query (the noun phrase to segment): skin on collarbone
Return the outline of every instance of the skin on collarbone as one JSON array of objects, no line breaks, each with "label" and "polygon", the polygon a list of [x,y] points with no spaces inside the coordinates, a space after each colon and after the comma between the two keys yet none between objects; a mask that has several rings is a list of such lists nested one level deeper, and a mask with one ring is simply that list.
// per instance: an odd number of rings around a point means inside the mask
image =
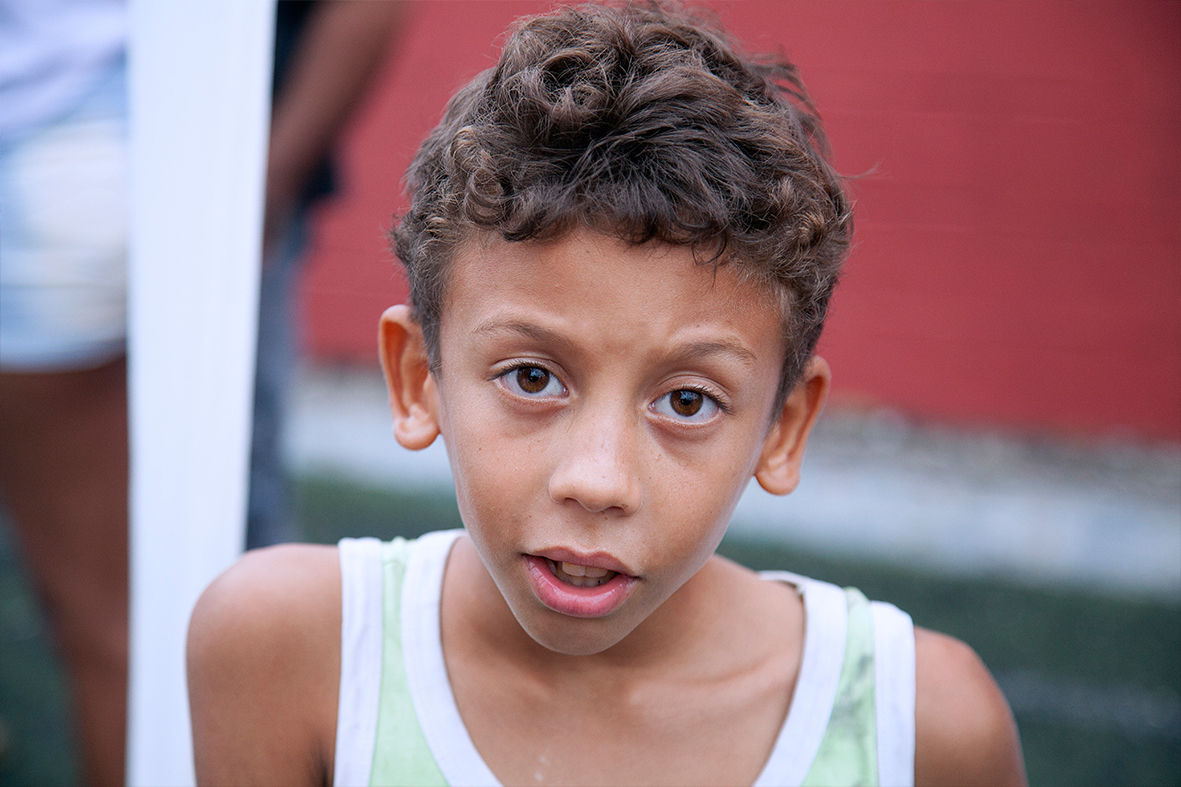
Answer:
[{"label": "skin on collarbone", "polygon": [[[758,775],[786,713],[802,645],[803,611],[797,594],[713,555],[739,497],[753,476],[763,482],[786,430],[802,431],[800,451],[827,382],[792,419],[772,411],[783,352],[776,299],[742,280],[731,267],[698,266],[689,249],[655,244],[636,246],[584,231],[545,243],[481,239],[464,247],[451,265],[440,337],[440,372],[423,383],[419,414],[429,427],[413,440],[394,429],[405,446],[420,447],[441,433],[447,447],[468,539],[458,541],[445,573],[442,616],[444,652],[460,712],[479,751],[502,781],[536,783],[624,781],[750,782]],[[562,572],[567,562],[606,574],[604,590],[571,590]]]}]

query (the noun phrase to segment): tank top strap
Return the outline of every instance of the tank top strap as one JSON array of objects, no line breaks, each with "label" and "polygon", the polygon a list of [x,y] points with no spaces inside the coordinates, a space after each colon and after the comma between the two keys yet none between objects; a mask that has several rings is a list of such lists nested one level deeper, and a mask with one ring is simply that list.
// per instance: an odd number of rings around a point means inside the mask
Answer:
[{"label": "tank top strap", "polygon": [[874,631],[870,604],[862,593],[853,587],[845,590],[847,603],[847,627],[846,644],[840,677],[830,717],[818,752],[803,782],[804,787],[826,785],[878,785],[877,727],[875,704]]},{"label": "tank top strap", "polygon": [[382,545],[382,593],[383,643],[380,697],[375,739],[375,747],[369,784],[393,787],[433,787],[447,784],[424,737],[413,702],[405,667],[402,628],[403,586],[411,549],[411,542],[397,538]]},{"label": "tank top strap", "polygon": [[802,784],[820,749],[838,691],[847,639],[847,602],[844,592],[837,586],[784,571],[760,572],[763,579],[791,584],[801,596],[805,607],[805,631],[799,671],[787,715],[763,769],[755,783],[755,787],[797,786]]},{"label": "tank top strap", "polygon": [[805,637],[800,669],[789,712],[757,786],[782,785],[914,785],[914,638],[911,618],[890,604],[869,601],[858,589],[841,587],[787,572],[762,572],[763,578],[788,583],[799,589],[805,604]]},{"label": "tank top strap", "polygon": [[382,543],[374,538],[353,539],[345,538],[338,545],[342,583],[341,660],[337,723],[335,740],[333,784],[339,787],[352,787],[369,784],[377,726],[382,668],[383,613],[382,606]]},{"label": "tank top strap", "polygon": [[873,620],[875,687],[875,705],[878,736],[878,771],[880,784],[908,787],[914,783],[915,735],[915,695],[916,687],[914,627],[910,616],[891,604],[875,601],[870,603]]}]

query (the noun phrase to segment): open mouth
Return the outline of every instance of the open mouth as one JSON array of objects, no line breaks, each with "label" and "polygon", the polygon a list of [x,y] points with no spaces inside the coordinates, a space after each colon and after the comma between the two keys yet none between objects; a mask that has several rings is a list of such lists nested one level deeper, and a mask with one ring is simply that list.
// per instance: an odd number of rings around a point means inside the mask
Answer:
[{"label": "open mouth", "polygon": [[550,557],[525,553],[524,557],[530,583],[538,599],[553,611],[578,618],[598,618],[613,613],[625,602],[640,582],[640,578],[621,571],[603,567],[602,563],[615,561],[592,559],[601,565],[591,566],[581,563],[572,563],[561,560],[565,553]]},{"label": "open mouth", "polygon": [[591,588],[607,583],[619,573],[602,568],[555,561],[545,557],[545,562],[556,578],[565,583],[576,587]]}]

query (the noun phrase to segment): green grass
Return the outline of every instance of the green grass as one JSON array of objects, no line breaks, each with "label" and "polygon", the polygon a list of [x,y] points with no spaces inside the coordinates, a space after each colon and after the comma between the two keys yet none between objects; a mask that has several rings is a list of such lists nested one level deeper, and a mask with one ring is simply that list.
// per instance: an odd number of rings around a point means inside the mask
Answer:
[{"label": "green grass", "polygon": [[461,527],[460,515],[453,494],[413,494],[378,490],[330,478],[306,478],[297,486],[296,505],[301,529],[306,540],[317,543],[335,544],[342,537],[373,536],[386,541],[398,536],[414,538],[428,532]]},{"label": "green grass", "polygon": [[[864,590],[868,597],[891,601],[910,613],[917,624],[952,634],[971,644],[997,676],[1030,673],[1089,697],[1117,697],[1115,706],[1082,706],[1084,712],[1072,714],[1034,707],[1017,713],[1030,780],[1033,785],[1181,785],[1181,720],[1169,716],[1163,727],[1120,723],[1120,712],[1138,719],[1136,703],[1164,699],[1167,711],[1181,691],[1181,607],[1155,600],[1122,598],[913,571],[883,562],[844,559],[727,537],[720,552],[754,569],[785,569]],[[64,684],[36,604],[5,540],[0,534],[0,718],[10,741],[0,757],[0,786],[73,784],[77,770],[68,731]],[[412,537],[434,530],[460,526],[453,495],[390,493],[326,478],[308,478],[297,484],[298,513],[307,540],[331,544],[343,536]]]},{"label": "green grass", "polygon": [[1044,719],[1017,716],[1030,784],[1043,786],[1114,785],[1181,785],[1181,751],[1176,740],[1132,738],[1115,731],[1065,725]]}]

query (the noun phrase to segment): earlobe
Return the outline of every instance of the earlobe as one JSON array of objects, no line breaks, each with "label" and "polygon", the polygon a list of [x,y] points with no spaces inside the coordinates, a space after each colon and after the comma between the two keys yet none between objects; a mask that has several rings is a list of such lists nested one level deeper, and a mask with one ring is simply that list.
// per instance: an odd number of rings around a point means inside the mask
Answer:
[{"label": "earlobe", "polygon": [[396,305],[387,309],[380,318],[379,343],[381,361],[387,385],[395,439],[404,447],[411,450],[421,450],[430,445],[439,434],[437,391],[434,378],[430,371],[427,352],[422,331],[406,305]]},{"label": "earlobe", "polygon": [[822,410],[830,387],[831,373],[827,364],[821,357],[813,357],[800,380],[787,398],[779,415],[767,437],[754,475],[761,487],[771,494],[784,495],[796,490],[808,437]]}]

